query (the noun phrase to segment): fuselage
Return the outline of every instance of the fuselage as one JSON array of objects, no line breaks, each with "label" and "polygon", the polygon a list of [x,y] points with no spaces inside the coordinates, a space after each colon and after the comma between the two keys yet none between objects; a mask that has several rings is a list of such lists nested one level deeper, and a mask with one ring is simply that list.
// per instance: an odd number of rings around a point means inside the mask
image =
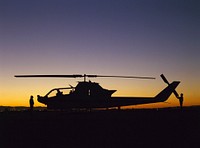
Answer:
[{"label": "fuselage", "polygon": [[[178,86],[179,82],[173,82],[156,96],[154,97],[111,97],[111,95],[117,90],[108,90],[101,87],[98,83],[91,82],[87,82],[83,81],[85,82],[79,82],[77,86],[71,90],[69,94],[62,94],[60,90],[62,89],[60,88],[54,89],[52,90],[46,95],[44,97],[38,96],[38,101],[46,105],[48,109],[61,109],[82,108],[103,108],[116,107],[133,105],[144,104],[160,102],[162,102],[168,99],[171,94],[175,89]],[[57,95],[55,96],[49,97],[48,95],[53,91],[57,91]]]}]

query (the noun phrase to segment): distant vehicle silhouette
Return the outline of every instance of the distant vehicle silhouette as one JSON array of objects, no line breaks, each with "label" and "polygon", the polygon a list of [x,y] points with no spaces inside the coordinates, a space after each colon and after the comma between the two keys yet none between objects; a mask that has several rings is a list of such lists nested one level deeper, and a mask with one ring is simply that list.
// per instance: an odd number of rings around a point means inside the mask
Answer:
[{"label": "distant vehicle silhouette", "polygon": [[[42,103],[46,105],[48,109],[62,109],[83,108],[89,108],[87,109],[96,108],[104,108],[117,107],[133,105],[146,104],[152,103],[163,102],[167,100],[171,94],[175,92],[175,88],[179,85],[180,81],[175,81],[170,84],[163,90],[157,95],[154,97],[112,97],[112,94],[117,91],[115,90],[110,90],[102,88],[99,84],[99,83],[92,82],[90,81],[86,81],[86,77],[105,77],[124,78],[128,78],[149,79],[156,79],[154,78],[150,77],[146,77],[124,76],[115,76],[93,75],[89,75],[83,74],[85,75],[17,75],[14,77],[45,77],[58,78],[56,77],[63,78],[72,78],[83,77],[84,81],[78,83],[76,87],[72,87],[72,86],[65,88],[55,88],[51,90],[44,96],[43,97],[38,95],[38,99],[37,97],[38,102]],[[61,94],[60,90],[66,90],[64,89],[70,90],[70,94]],[[49,96],[56,90],[58,95],[53,96]]]}]

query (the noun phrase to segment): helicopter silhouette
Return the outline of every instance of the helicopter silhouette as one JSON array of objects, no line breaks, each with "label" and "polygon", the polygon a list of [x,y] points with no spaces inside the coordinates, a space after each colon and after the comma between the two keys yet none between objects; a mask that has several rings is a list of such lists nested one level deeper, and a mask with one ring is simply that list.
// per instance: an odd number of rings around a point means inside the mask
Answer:
[{"label": "helicopter silhouette", "polygon": [[[112,94],[117,91],[115,90],[110,90],[102,88],[99,84],[99,83],[88,81],[86,81],[86,78],[107,77],[112,78],[110,77],[119,78],[126,78],[149,79],[156,79],[152,77],[148,77],[126,76],[117,76],[95,75],[89,75],[83,74],[85,75],[15,75],[15,77],[20,78],[42,77],[45,78],[45,77],[52,78],[84,78],[84,81],[78,82],[77,86],[75,87],[72,86],[64,88],[55,88],[51,90],[44,96],[42,96],[38,95],[37,98],[38,102],[42,103],[46,105],[47,105],[47,109],[62,109],[85,108],[89,109],[94,108],[107,108],[118,107],[118,109],[123,106],[137,105],[142,104],[148,104],[152,103],[163,102],[167,100],[172,93],[176,94],[175,88],[179,85],[180,81],[174,81],[171,83],[167,82],[168,86],[159,93],[154,97],[112,97]],[[65,90],[70,90],[69,94],[63,94],[62,91]],[[161,77],[164,81],[165,82],[167,81],[163,74],[162,73]],[[57,94],[53,96],[50,96],[53,92],[57,92]]]}]

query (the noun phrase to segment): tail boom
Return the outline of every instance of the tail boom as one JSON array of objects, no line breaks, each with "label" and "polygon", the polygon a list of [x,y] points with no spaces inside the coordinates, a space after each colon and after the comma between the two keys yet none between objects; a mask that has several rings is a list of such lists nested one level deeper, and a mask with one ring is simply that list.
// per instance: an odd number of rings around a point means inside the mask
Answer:
[{"label": "tail boom", "polygon": [[180,82],[179,81],[175,81],[170,84],[157,95],[156,96],[151,98],[149,96],[148,98],[146,97],[141,98],[143,97],[112,97],[111,101],[110,99],[109,101],[107,105],[108,105],[108,107],[125,106],[135,105],[146,104],[161,102],[163,102],[167,100],[174,91],[177,86],[178,86]]}]

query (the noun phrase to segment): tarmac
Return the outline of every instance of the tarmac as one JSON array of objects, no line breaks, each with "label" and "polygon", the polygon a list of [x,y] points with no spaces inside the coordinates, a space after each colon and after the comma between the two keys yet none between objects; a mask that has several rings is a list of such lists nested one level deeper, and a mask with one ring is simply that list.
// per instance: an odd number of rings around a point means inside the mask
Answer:
[{"label": "tarmac", "polygon": [[6,111],[0,113],[0,144],[2,148],[23,147],[36,147],[34,148],[43,147],[52,147],[56,148],[63,147],[67,148],[76,147],[102,148],[107,147],[111,148],[118,147],[166,147],[170,148],[177,147],[179,148],[184,147],[199,147],[198,143],[200,135],[200,107],[196,108],[188,108],[181,110],[179,108],[167,109],[148,109],[118,110],[86,111],[76,111],[72,112],[60,111],[45,111],[47,110],[39,111],[37,110],[33,112],[25,111]]}]

